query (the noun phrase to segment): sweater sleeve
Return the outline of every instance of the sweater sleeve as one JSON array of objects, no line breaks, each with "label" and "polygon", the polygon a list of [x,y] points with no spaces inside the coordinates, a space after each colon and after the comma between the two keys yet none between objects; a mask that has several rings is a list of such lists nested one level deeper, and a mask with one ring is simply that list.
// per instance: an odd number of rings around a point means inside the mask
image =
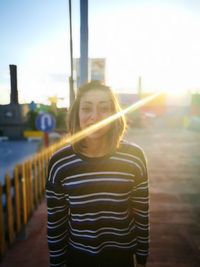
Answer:
[{"label": "sweater sleeve", "polygon": [[62,267],[66,266],[66,258],[68,238],[68,228],[67,224],[68,218],[68,197],[64,191],[59,181],[56,176],[56,171],[54,171],[50,160],[49,167],[49,172],[46,187],[47,208],[48,212],[47,225],[48,245],[49,249],[50,267]]},{"label": "sweater sleeve", "polygon": [[141,162],[139,170],[139,176],[135,185],[133,188],[132,193],[132,207],[135,221],[137,237],[137,241],[136,258],[138,264],[145,264],[147,260],[147,257],[149,253],[149,198],[148,179],[146,163],[146,161],[143,152],[140,158],[141,158]]}]

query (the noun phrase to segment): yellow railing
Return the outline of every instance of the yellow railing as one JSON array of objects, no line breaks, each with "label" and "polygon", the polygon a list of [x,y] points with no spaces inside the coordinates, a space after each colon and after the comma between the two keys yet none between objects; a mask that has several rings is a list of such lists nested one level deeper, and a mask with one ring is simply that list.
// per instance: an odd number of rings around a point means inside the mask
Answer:
[{"label": "yellow railing", "polygon": [[5,181],[4,185],[0,184],[0,259],[2,259],[5,254],[6,250],[14,243],[17,238],[19,234],[23,232],[26,226],[34,211],[40,203],[44,196],[46,180],[48,169],[48,163],[49,159],[54,152],[62,146],[66,141],[66,136],[59,141],[40,151],[24,162],[22,164],[15,166],[13,173],[13,177],[7,174],[5,176]]}]

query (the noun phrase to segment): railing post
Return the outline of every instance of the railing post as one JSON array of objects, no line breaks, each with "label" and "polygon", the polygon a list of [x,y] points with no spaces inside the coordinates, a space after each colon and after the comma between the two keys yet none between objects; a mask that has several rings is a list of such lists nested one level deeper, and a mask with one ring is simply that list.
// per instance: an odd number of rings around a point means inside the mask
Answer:
[{"label": "railing post", "polygon": [[21,208],[20,193],[19,176],[19,168],[17,165],[14,170],[14,178],[15,194],[15,208],[16,222],[16,226],[17,234],[21,229]]},{"label": "railing post", "polygon": [[23,218],[23,222],[26,226],[27,222],[27,217],[28,219],[27,212],[27,202],[26,187],[26,177],[25,168],[25,164],[23,164],[22,167],[22,180],[21,178],[22,186],[22,202]]},{"label": "railing post", "polygon": [[46,185],[46,180],[48,173],[48,154],[46,151],[44,155],[45,161],[45,187]]},{"label": "railing post", "polygon": [[42,195],[44,193],[45,189],[45,160],[44,153],[42,153],[41,156],[42,170]]},{"label": "railing post", "polygon": [[2,185],[0,183],[0,260],[2,259],[6,249],[5,240],[5,231],[4,224],[5,226],[4,216],[3,205],[2,201],[3,189]]},{"label": "railing post", "polygon": [[31,212],[30,204],[31,206],[30,197],[30,180],[29,169],[29,165],[27,161],[25,164],[25,179],[26,193],[27,209],[27,216],[29,219],[30,215],[30,210]]},{"label": "railing post", "polygon": [[38,204],[38,179],[37,164],[36,157],[34,157],[33,160],[33,173],[34,181],[33,179],[34,183],[34,203],[36,207]]},{"label": "railing post", "polygon": [[32,214],[33,212],[33,180],[32,165],[32,160],[29,160],[27,166],[28,164],[27,168],[28,166],[28,172],[29,188],[29,198],[30,206],[30,210],[29,214]]},{"label": "railing post", "polygon": [[42,173],[40,172],[42,172],[41,168],[42,170],[41,159],[41,152],[39,156],[38,154],[38,177],[39,191],[39,201],[41,201],[42,193]]},{"label": "railing post", "polygon": [[15,236],[14,232],[14,228],[13,211],[12,197],[11,188],[11,184],[10,177],[7,173],[5,176],[6,194],[6,200],[7,216],[8,230],[8,234],[9,244],[12,244],[14,240]]}]

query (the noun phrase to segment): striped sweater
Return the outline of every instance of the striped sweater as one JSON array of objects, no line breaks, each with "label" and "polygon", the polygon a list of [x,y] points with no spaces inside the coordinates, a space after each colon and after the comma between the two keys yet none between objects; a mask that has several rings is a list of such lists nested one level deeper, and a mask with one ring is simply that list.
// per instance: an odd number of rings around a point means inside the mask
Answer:
[{"label": "striped sweater", "polygon": [[108,248],[129,250],[136,254],[137,262],[142,264],[146,263],[148,254],[149,240],[148,199],[148,183],[146,163],[143,151],[137,146],[123,141],[120,146],[113,154],[98,158],[90,158],[74,153],[71,146],[64,147],[55,153],[50,159],[48,175],[46,186],[46,192],[48,212],[48,240],[50,259],[50,266],[67,266],[67,250],[69,246],[89,254],[98,254]]}]

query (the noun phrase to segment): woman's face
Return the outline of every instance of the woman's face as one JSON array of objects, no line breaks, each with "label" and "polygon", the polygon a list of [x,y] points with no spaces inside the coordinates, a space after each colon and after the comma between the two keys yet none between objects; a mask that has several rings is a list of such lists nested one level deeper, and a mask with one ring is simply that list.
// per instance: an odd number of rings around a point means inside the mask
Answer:
[{"label": "woman's face", "polygon": [[[112,108],[112,103],[109,94],[104,91],[102,91],[98,89],[94,89],[89,91],[82,96],[80,100],[79,115],[79,121],[81,130],[82,130],[104,119],[108,117],[112,114],[113,109]],[[91,134],[88,138],[96,139],[103,138],[106,134],[110,128],[110,125],[108,125]]]}]

